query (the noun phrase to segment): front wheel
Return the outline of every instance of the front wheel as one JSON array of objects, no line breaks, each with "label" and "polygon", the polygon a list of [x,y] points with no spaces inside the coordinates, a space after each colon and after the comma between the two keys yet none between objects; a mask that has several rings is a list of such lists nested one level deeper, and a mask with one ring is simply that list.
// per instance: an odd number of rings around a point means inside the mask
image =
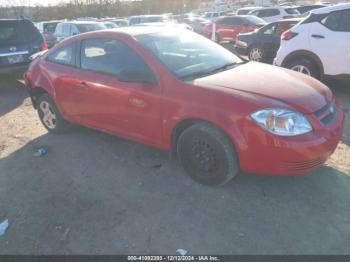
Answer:
[{"label": "front wheel", "polygon": [[249,60],[251,61],[262,62],[264,57],[264,53],[262,49],[258,47],[254,46],[249,49]]},{"label": "front wheel", "polygon": [[68,122],[63,118],[57,107],[54,102],[48,94],[44,94],[39,97],[39,98],[37,102],[37,108],[39,117],[41,121],[44,126],[49,132],[56,133],[61,133],[65,131],[66,131],[69,126]]},{"label": "front wheel", "polygon": [[206,123],[198,123],[188,128],[180,135],[177,146],[177,150],[180,161],[187,173],[196,181],[202,184],[216,186],[225,184],[238,174],[239,170],[236,152],[230,140],[222,131],[211,125]]}]

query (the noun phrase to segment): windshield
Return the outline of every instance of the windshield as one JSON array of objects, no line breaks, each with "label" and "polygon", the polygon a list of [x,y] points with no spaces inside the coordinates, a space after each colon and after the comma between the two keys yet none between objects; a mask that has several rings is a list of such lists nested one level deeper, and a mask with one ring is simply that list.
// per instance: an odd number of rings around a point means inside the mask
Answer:
[{"label": "windshield", "polygon": [[44,26],[44,33],[54,33],[57,25],[59,23],[57,22],[53,22],[51,23],[44,23],[43,28]]},{"label": "windshield", "polygon": [[258,17],[252,15],[248,15],[244,17],[251,23],[255,25],[267,24],[266,23],[263,19],[262,19]]},{"label": "windshield", "polygon": [[300,15],[300,13],[297,9],[293,8],[287,8],[285,9],[286,13],[294,15]]},{"label": "windshield", "polygon": [[160,62],[166,66],[169,71],[179,79],[186,81],[216,73],[216,72],[228,69],[236,64],[241,63],[241,59],[221,46],[202,36],[186,30],[174,30],[171,32],[165,32],[136,36],[137,40],[152,53]]},{"label": "windshield", "polygon": [[101,24],[95,23],[91,24],[76,24],[76,25],[78,28],[80,33],[84,33],[87,32],[100,30],[105,29],[105,26]]},{"label": "windshield", "polygon": [[142,23],[149,23],[162,22],[166,20],[165,17],[161,16],[150,16],[148,17],[143,17],[141,20]]}]

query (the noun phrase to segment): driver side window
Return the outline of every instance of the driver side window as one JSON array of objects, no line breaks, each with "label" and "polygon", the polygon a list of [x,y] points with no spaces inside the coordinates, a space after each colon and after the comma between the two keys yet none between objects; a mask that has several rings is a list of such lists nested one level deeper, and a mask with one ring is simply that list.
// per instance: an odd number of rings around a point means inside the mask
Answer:
[{"label": "driver side window", "polygon": [[[106,74],[113,75],[118,77],[120,73],[126,70],[130,70],[143,74],[152,74],[149,68],[140,56],[125,43],[117,40],[111,39],[90,39],[86,40],[83,40],[81,44],[81,69],[94,71]],[[132,82],[132,79],[129,80]],[[137,82],[137,79],[134,80]]]}]

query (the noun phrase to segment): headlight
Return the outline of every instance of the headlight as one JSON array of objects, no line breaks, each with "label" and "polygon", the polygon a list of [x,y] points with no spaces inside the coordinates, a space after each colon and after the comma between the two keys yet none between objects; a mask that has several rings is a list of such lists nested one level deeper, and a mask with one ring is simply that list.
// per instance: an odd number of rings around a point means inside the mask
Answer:
[{"label": "headlight", "polygon": [[282,136],[295,136],[307,133],[313,130],[312,129],[311,125],[307,119],[301,114],[293,111],[281,109],[264,109],[251,114],[251,116],[261,127],[274,134]]}]

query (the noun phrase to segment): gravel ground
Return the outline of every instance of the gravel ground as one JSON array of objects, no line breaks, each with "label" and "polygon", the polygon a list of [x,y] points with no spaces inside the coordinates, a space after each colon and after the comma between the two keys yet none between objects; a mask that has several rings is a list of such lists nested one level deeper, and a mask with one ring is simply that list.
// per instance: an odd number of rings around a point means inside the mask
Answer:
[{"label": "gravel ground", "polygon": [[[134,253],[153,254],[174,254],[178,248],[185,248],[192,254],[350,254],[350,118],[348,113],[343,138],[331,159],[321,168],[303,176],[295,177],[271,177],[247,174],[240,174],[232,183],[220,188],[205,187],[197,184],[187,177],[177,162],[169,159],[167,153],[136,143],[83,128],[78,128],[64,135],[49,135],[40,123],[21,82],[4,78],[0,84],[0,221],[8,217],[10,225],[5,235],[0,238],[0,254],[130,254]],[[350,86],[334,86],[333,90],[346,109],[350,110]],[[33,153],[42,146],[48,148],[47,154],[41,158],[34,157]]]}]

